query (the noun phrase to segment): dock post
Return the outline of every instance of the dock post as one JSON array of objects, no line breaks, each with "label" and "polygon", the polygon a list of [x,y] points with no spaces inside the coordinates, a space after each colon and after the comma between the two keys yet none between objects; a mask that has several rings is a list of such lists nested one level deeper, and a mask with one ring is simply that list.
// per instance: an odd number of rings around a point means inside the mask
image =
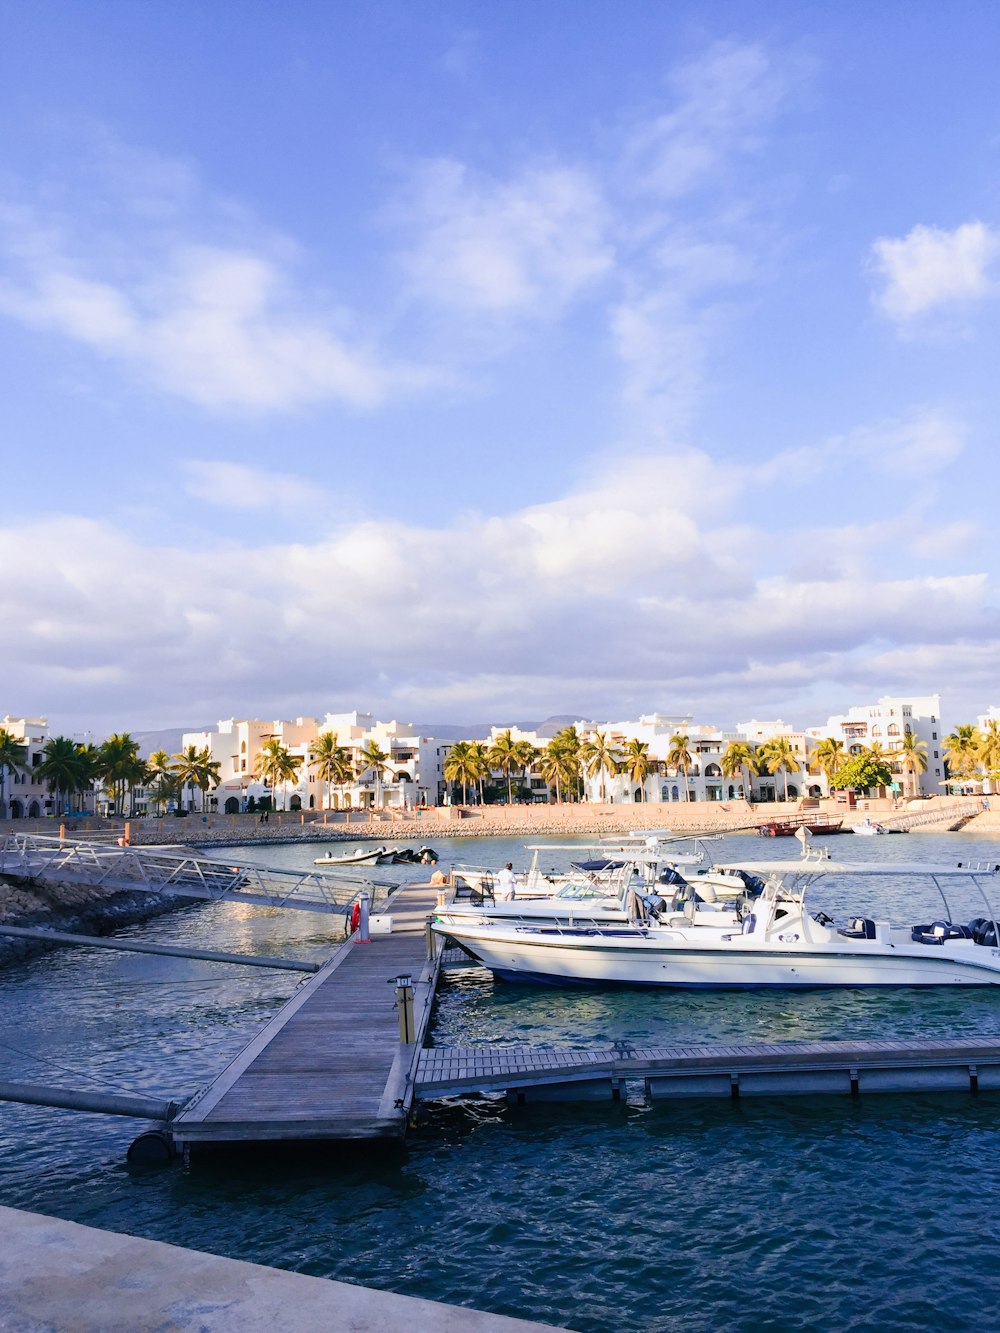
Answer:
[{"label": "dock post", "polygon": [[414,992],[411,975],[398,975],[396,979],[396,997],[399,1023],[400,1043],[406,1045],[412,1044],[414,1040]]},{"label": "dock post", "polygon": [[358,942],[365,943],[370,942],[369,916],[370,912],[370,896],[367,890],[363,890],[359,895],[359,900],[360,913],[358,933]]},{"label": "dock post", "polygon": [[434,918],[432,915],[428,915],[425,920],[425,932],[426,952],[428,960],[433,960],[436,955],[436,937],[432,929]]}]

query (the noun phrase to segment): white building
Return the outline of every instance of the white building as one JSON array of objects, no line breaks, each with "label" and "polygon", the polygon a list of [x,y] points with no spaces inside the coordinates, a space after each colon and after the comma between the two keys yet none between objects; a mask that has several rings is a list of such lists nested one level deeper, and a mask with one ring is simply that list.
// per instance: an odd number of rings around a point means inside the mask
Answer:
[{"label": "white building", "polygon": [[[355,807],[370,807],[378,803],[387,808],[413,808],[418,805],[436,805],[444,793],[443,763],[449,747],[447,743],[420,736],[409,723],[376,721],[371,713],[354,712],[338,714],[326,713],[318,733],[335,733],[338,741],[351,755],[358,779],[345,790],[334,794],[334,802],[349,803]],[[364,768],[363,750],[374,743],[386,756],[384,774],[377,780],[373,770]]]},{"label": "white building", "polygon": [[37,777],[35,770],[43,763],[45,742],[49,739],[48,718],[15,718],[8,715],[0,721],[0,729],[5,730],[22,744],[24,753],[21,772],[6,771],[4,785],[6,809],[0,808],[0,817],[13,819],[26,818],[38,818],[55,812],[54,799],[45,782]]},{"label": "white building", "polygon": [[[635,782],[627,772],[603,776],[605,798],[609,803],[638,802],[668,804],[687,801],[719,802],[744,798],[743,776],[725,777],[720,764],[727,745],[739,736],[705,724],[695,724],[690,716],[653,713],[632,721],[616,722],[603,725],[584,722],[577,723],[577,730],[584,741],[600,731],[620,753],[632,739],[646,743],[652,770],[643,783]],[[688,738],[686,748],[692,760],[686,772],[667,763],[675,735]],[[598,773],[584,778],[586,799],[600,802],[602,775]]]},{"label": "white building", "polygon": [[852,707],[846,714],[830,717],[824,729],[809,729],[808,737],[818,740],[829,737],[843,741],[846,756],[855,755],[877,743],[886,751],[901,750],[905,734],[915,734],[926,746],[927,770],[921,774],[907,775],[898,762],[892,766],[894,784],[903,793],[933,795],[942,793],[944,780],[943,733],[940,711],[940,695],[901,697],[884,696],[875,704]]},{"label": "white building", "polygon": [[[215,732],[185,733],[181,744],[207,750],[220,767],[220,783],[208,800],[211,807],[234,814],[272,794],[256,772],[259,755],[266,741],[277,740],[299,763],[295,777],[278,788],[276,807],[291,810],[319,810],[329,803],[332,808],[407,808],[438,802],[443,781],[442,764],[447,745],[418,735],[409,724],[376,721],[370,713],[327,714],[321,723],[308,716],[291,720],[231,719],[220,721]],[[352,761],[353,779],[329,792],[317,775],[311,757],[312,745],[325,733],[333,733]],[[384,772],[378,777],[372,768],[365,768],[362,751],[373,742],[386,756]]]}]

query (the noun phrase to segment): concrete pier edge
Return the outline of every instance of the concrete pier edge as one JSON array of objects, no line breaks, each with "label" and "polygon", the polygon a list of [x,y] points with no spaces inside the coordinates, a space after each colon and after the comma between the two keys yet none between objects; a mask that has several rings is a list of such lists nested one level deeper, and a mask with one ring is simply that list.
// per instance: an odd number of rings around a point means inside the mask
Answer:
[{"label": "concrete pier edge", "polygon": [[348,1333],[528,1333],[552,1326],[249,1263],[0,1206],[0,1225],[6,1242],[0,1252],[0,1328],[25,1333],[163,1333],[275,1333],[315,1333],[316,1329]]}]

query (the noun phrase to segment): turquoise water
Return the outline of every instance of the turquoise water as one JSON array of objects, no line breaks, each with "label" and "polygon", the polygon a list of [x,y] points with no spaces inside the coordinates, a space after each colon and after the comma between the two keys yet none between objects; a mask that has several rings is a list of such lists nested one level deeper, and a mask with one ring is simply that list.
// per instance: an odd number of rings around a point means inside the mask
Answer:
[{"label": "turquoise water", "polygon": [[[1000,1195],[1000,1095],[644,1104],[638,1091],[623,1104],[512,1108],[492,1097],[430,1108],[404,1149],[208,1158],[147,1175],[129,1172],[123,1156],[137,1125],[125,1120],[0,1104],[0,1203],[244,1259],[540,1320],[580,1330],[987,1329],[1000,1326],[997,1200]],[[0,1077],[184,1096],[216,1073],[295,988],[296,976],[187,961],[75,950],[29,961],[0,973],[5,1021],[0,1036]],[[563,990],[498,984],[478,969],[449,973],[442,986],[431,1039],[442,1044],[528,1042],[574,1046],[619,1040],[696,1041],[1000,1034],[1000,990],[702,994]],[[191,907],[126,932],[144,938],[296,956],[322,956],[337,925],[318,915],[221,905]],[[838,855],[927,861],[998,857],[999,844],[954,834],[831,842]],[[872,905],[873,894],[902,915],[928,921],[941,914],[932,890],[883,885],[852,884],[849,898],[825,903],[839,913]],[[519,842],[470,840],[442,860],[527,866]],[[710,848],[717,860],[794,856],[798,847],[732,837]],[[262,848],[259,857],[283,865],[307,864],[313,848]]]}]

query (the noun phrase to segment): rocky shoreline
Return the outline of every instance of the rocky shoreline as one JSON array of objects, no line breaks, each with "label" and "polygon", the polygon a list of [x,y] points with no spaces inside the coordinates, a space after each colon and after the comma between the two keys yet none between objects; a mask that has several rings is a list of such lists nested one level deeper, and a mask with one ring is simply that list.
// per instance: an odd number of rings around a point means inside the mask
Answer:
[{"label": "rocky shoreline", "polygon": [[[168,893],[160,894],[103,889],[98,886],[63,883],[43,884],[15,877],[0,879],[0,923],[21,927],[34,927],[83,935],[102,936],[124,927],[142,922],[190,904],[192,900]],[[0,966],[5,966],[61,946],[38,940],[0,936]]]}]

